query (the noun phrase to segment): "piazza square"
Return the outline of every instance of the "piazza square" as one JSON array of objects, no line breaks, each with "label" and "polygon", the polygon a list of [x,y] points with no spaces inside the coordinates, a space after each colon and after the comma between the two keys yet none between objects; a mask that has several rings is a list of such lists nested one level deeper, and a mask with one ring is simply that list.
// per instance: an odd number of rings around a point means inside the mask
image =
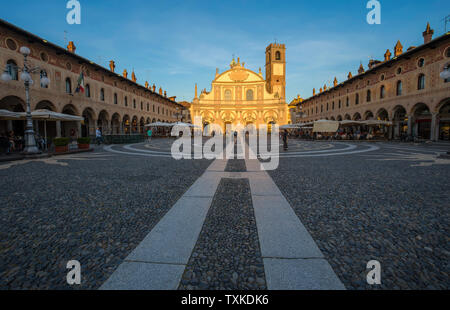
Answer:
[{"label": "piazza square", "polygon": [[[383,23],[392,25],[395,41],[384,38],[370,46],[374,52],[366,62],[365,50],[345,45],[322,49],[316,41],[278,32],[281,42],[268,30],[258,32],[248,25],[230,41],[223,35],[223,46],[216,42],[210,53],[193,60],[198,55],[187,41],[177,41],[177,51],[171,44],[173,28],[164,29],[164,39],[155,34],[156,46],[136,48],[132,51],[119,48],[125,38],[106,39],[94,48],[85,24],[94,22],[83,14],[78,26],[77,2],[83,12],[103,7],[115,17],[113,9],[80,1],[72,1],[74,6],[63,21],[53,22],[64,31],[64,40],[56,36],[49,25],[40,27],[17,16],[20,4],[7,4],[10,10],[0,15],[0,222],[0,291],[29,290],[115,290],[182,291],[181,304],[198,302],[189,292],[260,292],[283,291],[449,290],[450,70],[450,32],[433,22],[443,14],[434,9],[432,18],[416,13],[417,2],[410,8],[418,17],[404,39],[405,31],[386,13],[379,24],[366,22],[368,8],[351,33],[376,37],[391,37]],[[172,14],[191,10],[157,4]],[[192,28],[198,38],[212,30]],[[241,40],[243,33],[264,39]],[[130,38],[148,40],[130,32]],[[345,49],[345,58],[334,54]],[[309,55],[310,59],[299,59],[298,54]],[[99,21],[99,34],[106,27]],[[197,46],[207,46],[201,39]],[[140,4],[142,11],[151,9]]]}]

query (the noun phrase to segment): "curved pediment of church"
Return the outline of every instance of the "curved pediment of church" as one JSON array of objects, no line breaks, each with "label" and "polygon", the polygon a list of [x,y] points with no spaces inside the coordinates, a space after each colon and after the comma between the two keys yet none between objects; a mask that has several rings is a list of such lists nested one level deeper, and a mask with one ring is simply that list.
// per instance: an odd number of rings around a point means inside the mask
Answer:
[{"label": "curved pediment of church", "polygon": [[239,82],[264,82],[264,80],[262,76],[246,68],[240,67],[236,67],[238,68],[233,68],[226,71],[218,75],[214,81],[212,82],[228,82],[226,83],[234,82],[238,83]]}]

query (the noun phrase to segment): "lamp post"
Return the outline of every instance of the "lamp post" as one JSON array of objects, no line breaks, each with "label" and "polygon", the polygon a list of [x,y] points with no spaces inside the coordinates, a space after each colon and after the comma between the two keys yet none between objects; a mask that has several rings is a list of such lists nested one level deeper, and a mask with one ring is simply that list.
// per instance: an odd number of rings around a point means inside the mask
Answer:
[{"label": "lamp post", "polygon": [[[25,46],[20,47],[20,52],[24,57],[24,66],[21,70],[20,79],[24,81],[25,90],[26,94],[26,119],[25,142],[25,146],[22,154],[29,155],[35,155],[41,153],[36,144],[34,133],[33,123],[32,118],[30,104],[29,88],[34,83],[32,79],[31,75],[40,71],[39,67],[29,68],[27,56],[28,57],[30,53],[30,49]],[[9,64],[1,76],[1,80],[8,82],[12,80],[12,77],[8,70],[8,66],[13,66]],[[40,82],[43,87],[48,86],[50,82],[47,76],[43,75],[45,76],[41,76]]]}]

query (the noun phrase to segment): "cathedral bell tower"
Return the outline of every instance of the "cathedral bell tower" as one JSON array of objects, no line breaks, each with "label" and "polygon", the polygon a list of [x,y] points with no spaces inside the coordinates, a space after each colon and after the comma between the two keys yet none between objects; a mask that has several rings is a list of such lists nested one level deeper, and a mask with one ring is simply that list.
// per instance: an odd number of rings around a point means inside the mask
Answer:
[{"label": "cathedral bell tower", "polygon": [[285,79],[286,73],[286,49],[284,44],[270,44],[266,49],[266,87],[268,92],[272,94],[278,94],[279,98],[285,99],[285,89],[286,83]]}]

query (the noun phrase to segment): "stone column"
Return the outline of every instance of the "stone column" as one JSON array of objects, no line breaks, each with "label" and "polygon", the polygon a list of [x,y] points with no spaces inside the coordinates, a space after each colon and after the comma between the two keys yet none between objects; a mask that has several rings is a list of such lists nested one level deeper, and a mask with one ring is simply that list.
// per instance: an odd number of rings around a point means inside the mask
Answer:
[{"label": "stone column", "polygon": [[12,131],[13,129],[13,127],[12,120],[7,120],[7,131]]},{"label": "stone column", "polygon": [[432,113],[431,127],[430,130],[430,137],[431,141],[437,141],[438,139],[436,131],[437,127],[437,113]]},{"label": "stone column", "polygon": [[412,129],[412,116],[410,115],[408,115],[408,120],[407,125],[408,127],[407,132],[408,136],[411,136],[413,134]]},{"label": "stone column", "polygon": [[36,134],[39,134],[39,121],[35,120],[33,122],[34,129]]},{"label": "stone column", "polygon": [[56,121],[56,137],[59,137],[57,138],[61,137],[61,121]]},{"label": "stone column", "polygon": [[82,122],[77,122],[77,137],[81,137],[82,136],[81,123]]}]

